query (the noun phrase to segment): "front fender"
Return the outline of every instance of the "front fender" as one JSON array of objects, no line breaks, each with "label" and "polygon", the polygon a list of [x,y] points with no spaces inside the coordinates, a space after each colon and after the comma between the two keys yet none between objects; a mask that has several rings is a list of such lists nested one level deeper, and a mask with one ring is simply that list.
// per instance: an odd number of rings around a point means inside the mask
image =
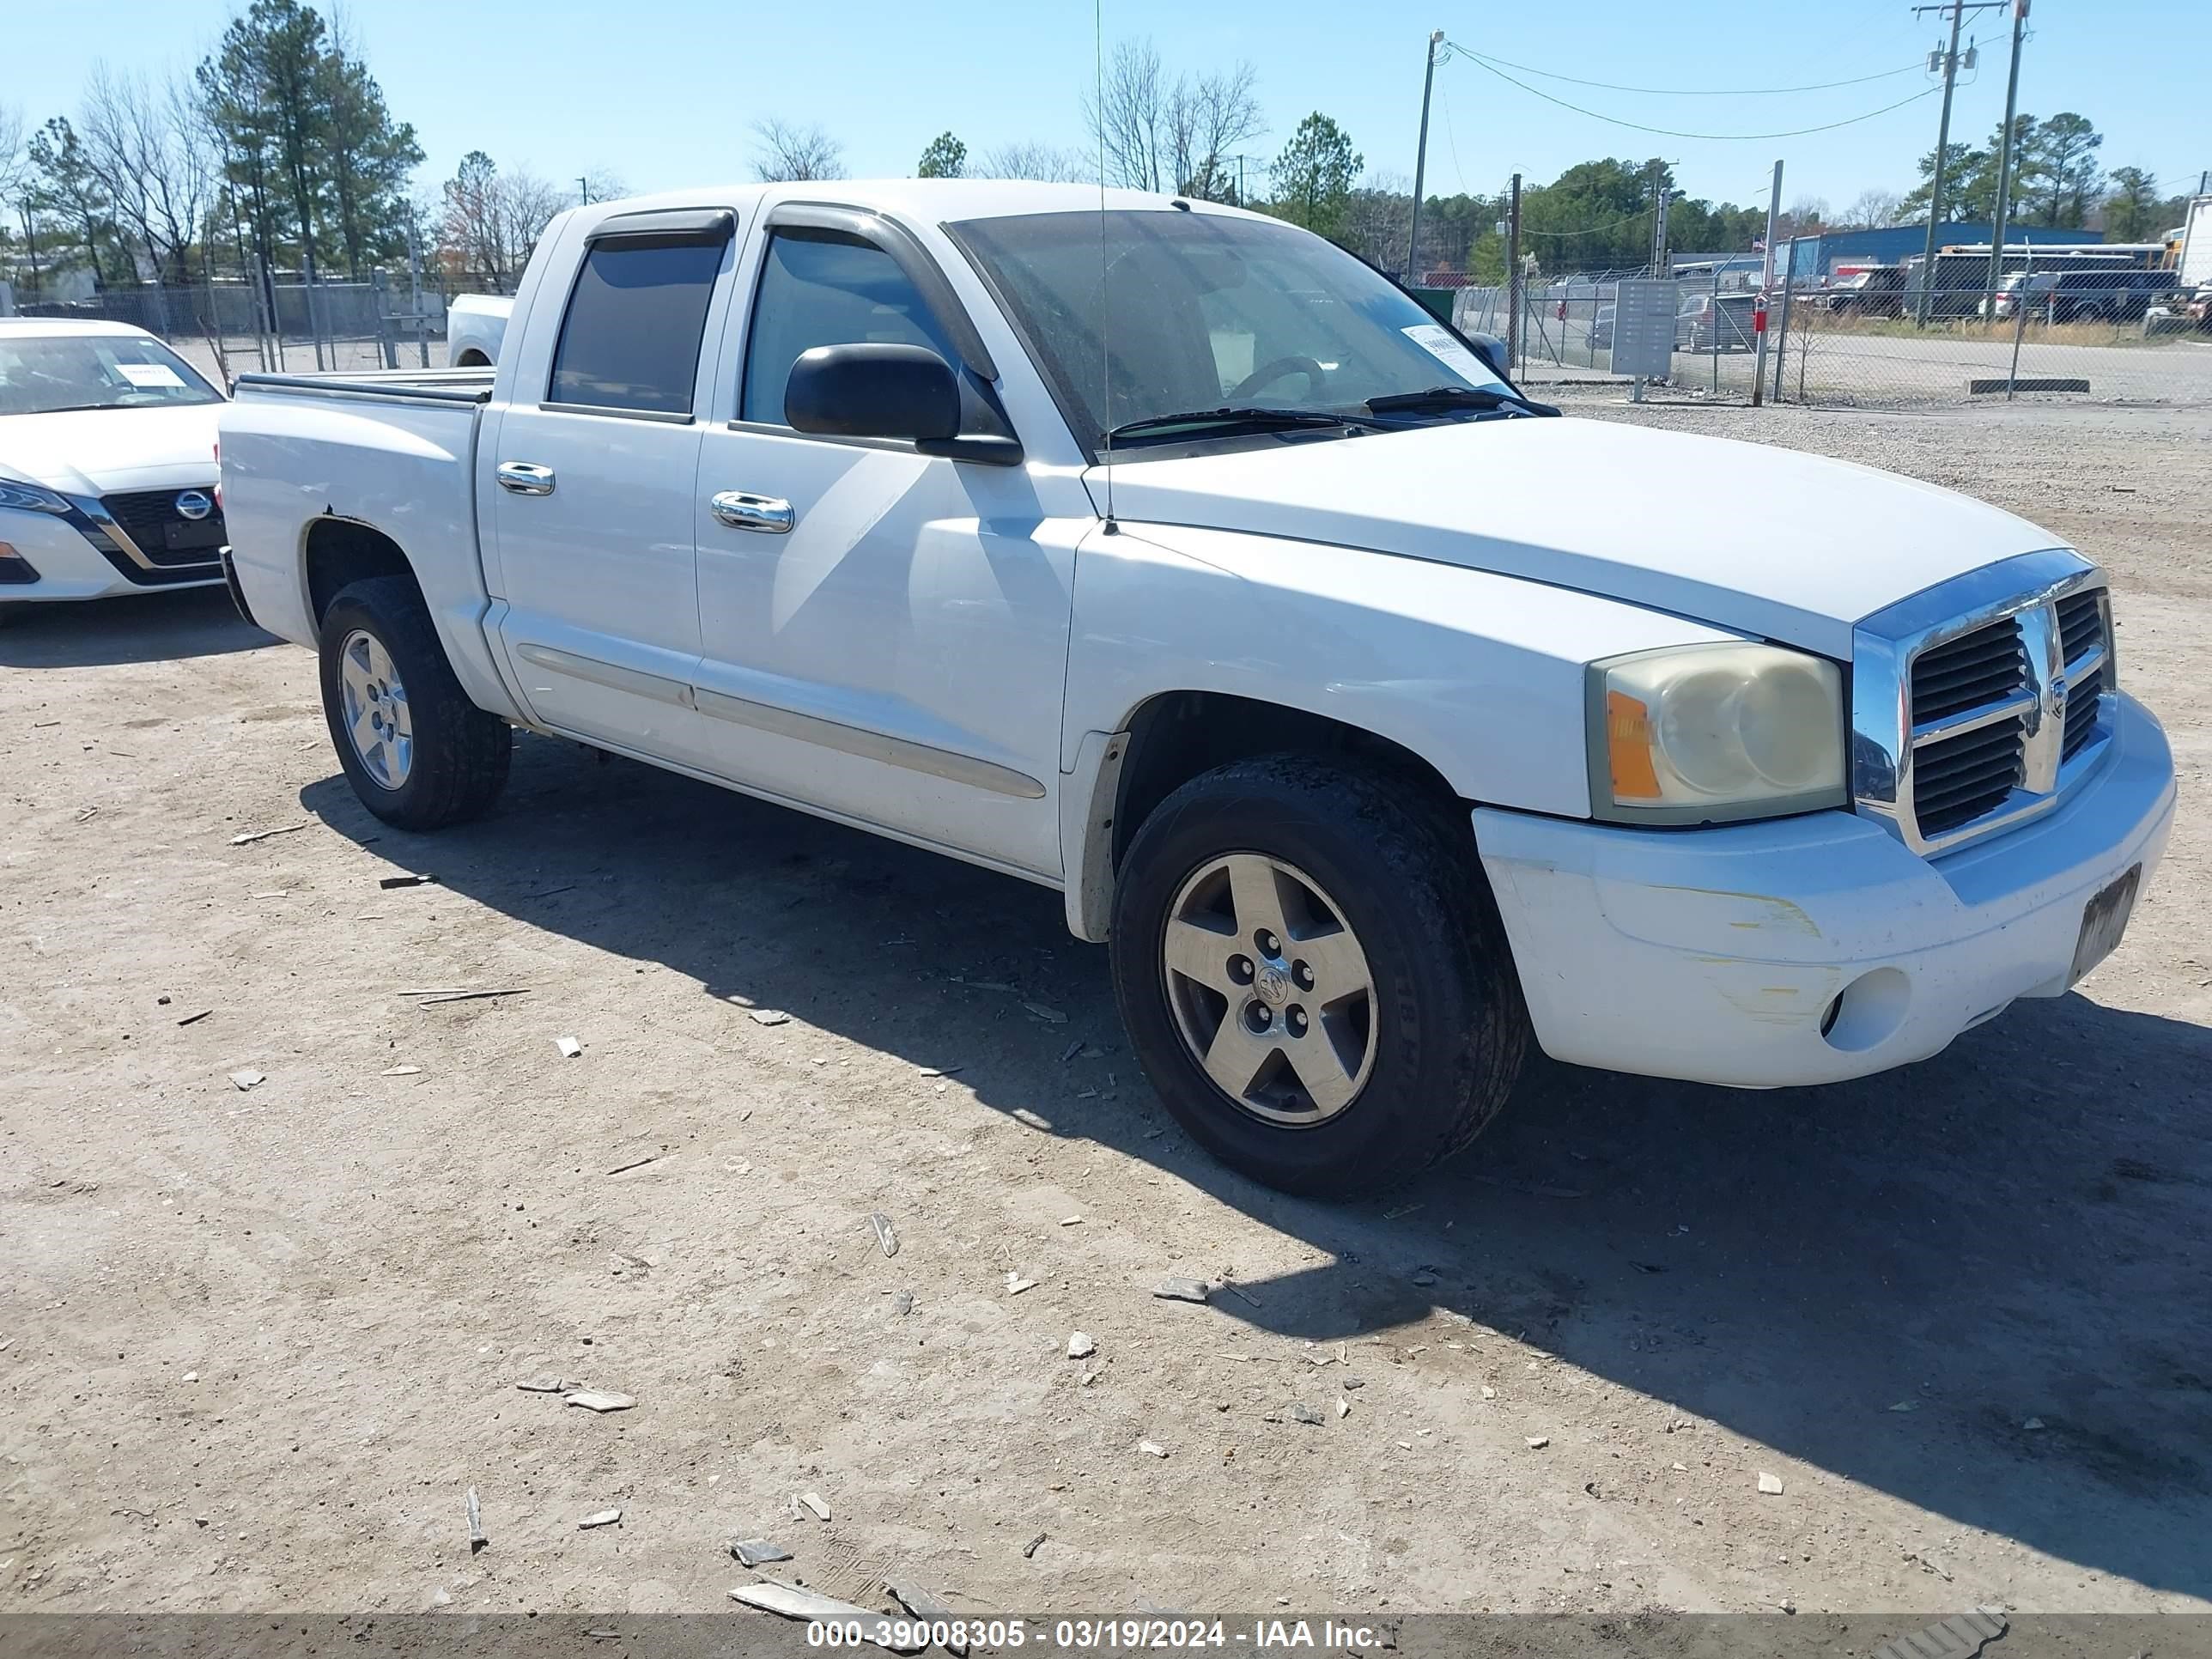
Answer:
[{"label": "front fender", "polygon": [[[1085,540],[1079,554],[1061,752],[1063,798],[1075,803],[1099,799],[1102,769],[1119,764],[1123,744],[1111,742],[1146,701],[1171,690],[1218,692],[1316,714],[1388,739],[1425,760],[1464,800],[1572,818],[1589,816],[1584,731],[1585,666],[1593,659],[1630,652],[1740,637],[1694,622],[1595,596],[1463,567],[1334,545],[1184,526],[1125,524]],[[1100,862],[1101,813],[1072,809],[1063,813],[1064,866],[1073,877]]]}]

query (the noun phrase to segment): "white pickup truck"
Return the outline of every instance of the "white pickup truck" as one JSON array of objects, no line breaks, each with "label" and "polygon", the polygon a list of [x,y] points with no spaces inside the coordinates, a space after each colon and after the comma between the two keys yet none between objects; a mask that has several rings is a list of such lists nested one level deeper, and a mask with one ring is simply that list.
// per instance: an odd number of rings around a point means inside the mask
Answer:
[{"label": "white pickup truck", "polygon": [[448,366],[462,368],[485,368],[498,362],[506,329],[513,312],[514,300],[504,296],[466,295],[456,296],[447,307],[447,337]]},{"label": "white pickup truck", "polygon": [[[1984,504],[1879,472],[1778,450],[1554,416],[1380,276],[1321,240],[1266,217],[1197,203],[1066,186],[936,180],[748,186],[590,205],[557,219],[528,264],[495,371],[243,380],[221,433],[234,587],[258,623],[315,651],[337,755],[365,805],[393,824],[426,830],[485,811],[507,776],[514,726],[580,740],[1058,889],[1075,935],[1109,943],[1119,1006],[1146,1075],[1188,1131],[1227,1162],[1286,1188],[1333,1192],[1384,1183],[1466,1143],[1507,1098],[1530,1037],[1562,1061],[1753,1088],[1832,1082],[1923,1058],[2019,999],[2061,995],[2114,945],[2162,849],[2173,805],[2173,767],[2160,726],[2120,689],[2105,576],[2043,530]],[[1786,539],[1696,503],[1773,502]]]}]

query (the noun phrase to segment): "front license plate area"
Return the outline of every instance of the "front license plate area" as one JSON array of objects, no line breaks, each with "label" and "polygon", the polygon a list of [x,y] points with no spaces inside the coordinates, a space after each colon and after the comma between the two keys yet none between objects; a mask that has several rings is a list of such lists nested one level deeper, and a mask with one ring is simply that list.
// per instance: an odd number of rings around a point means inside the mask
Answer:
[{"label": "front license plate area", "polygon": [[211,516],[208,519],[197,521],[179,520],[165,523],[163,530],[166,550],[172,552],[213,550],[224,541],[224,528],[221,520]]},{"label": "front license plate area", "polygon": [[2128,922],[2140,882],[2141,866],[2137,864],[2093,896],[2086,905],[2069,976],[2069,986],[2079,981],[2118,945]]}]

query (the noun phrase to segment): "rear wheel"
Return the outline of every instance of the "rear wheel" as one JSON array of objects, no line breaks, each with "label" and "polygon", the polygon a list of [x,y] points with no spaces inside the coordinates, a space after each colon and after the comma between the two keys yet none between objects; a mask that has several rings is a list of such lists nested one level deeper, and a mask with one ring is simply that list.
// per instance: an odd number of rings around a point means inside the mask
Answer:
[{"label": "rear wheel", "polygon": [[321,686],[327,724],[342,765],[359,799],[377,817],[400,828],[425,831],[481,816],[503,788],[511,762],[512,732],[506,722],[471,704],[452,672],[419,591],[407,576],[384,576],[356,581],[340,590],[324,617],[320,638]]},{"label": "rear wheel", "polygon": [[1237,763],[1194,780],[1164,800],[1138,831],[1120,870],[1111,937],[1116,998],[1140,1064],[1170,1111],[1193,1136],[1224,1163],[1270,1185],[1300,1193],[1346,1194],[1392,1184],[1459,1149],[1502,1107],[1522,1062],[1528,1029],[1518,981],[1469,837],[1399,781],[1309,757],[1284,756]]}]

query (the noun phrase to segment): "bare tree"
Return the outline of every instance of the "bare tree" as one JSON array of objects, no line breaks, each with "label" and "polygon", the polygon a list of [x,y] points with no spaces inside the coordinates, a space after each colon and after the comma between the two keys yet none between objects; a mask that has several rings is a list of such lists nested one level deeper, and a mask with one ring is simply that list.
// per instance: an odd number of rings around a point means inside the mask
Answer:
[{"label": "bare tree", "polygon": [[757,121],[752,128],[757,140],[754,164],[755,175],[762,183],[842,179],[845,176],[842,145],[817,125],[801,127],[773,116]]},{"label": "bare tree", "polygon": [[586,203],[605,202],[622,198],[632,194],[629,184],[620,174],[602,167],[595,167],[589,170],[580,180]]},{"label": "bare tree", "polygon": [[1178,81],[1169,102],[1169,123],[1177,193],[1207,200],[1224,200],[1237,195],[1234,155],[1244,143],[1266,131],[1256,95],[1256,72],[1249,63],[1241,61],[1229,70]]},{"label": "bare tree", "polygon": [[1256,98],[1256,72],[1248,62],[1213,74],[1169,76],[1153,44],[1147,40],[1118,43],[1098,90],[1085,98],[1087,123],[1099,143],[1109,181],[1133,188],[1215,199],[1233,194],[1235,149],[1266,131]]},{"label": "bare tree", "polygon": [[26,150],[26,127],[22,110],[12,105],[0,104],[0,208],[14,205],[21,199],[32,178],[33,168]]},{"label": "bare tree", "polygon": [[969,176],[988,179],[1054,182],[1096,182],[1097,176],[1097,158],[1038,142],[1019,142],[998,147],[987,152],[969,167]]},{"label": "bare tree", "polygon": [[1873,187],[1863,191],[1836,219],[1837,225],[1850,228],[1883,228],[1893,227],[1904,222],[1903,198],[1897,192]]},{"label": "bare tree", "polygon": [[1376,170],[1366,174],[1351,191],[1340,238],[1343,245],[1375,264],[1401,264],[1410,233],[1412,201],[1410,181],[1404,174]]},{"label": "bare tree", "polygon": [[191,258],[216,195],[217,169],[213,143],[196,98],[186,83],[174,79],[157,84],[139,75],[120,76],[95,63],[82,107],[80,130],[86,162],[127,232],[137,238],[157,279],[181,287],[191,283]]},{"label": "bare tree", "polygon": [[1797,199],[1778,216],[1777,226],[1778,234],[1800,236],[1817,234],[1829,222],[1831,217],[1826,199],[1819,197],[1803,197]]},{"label": "bare tree", "polygon": [[1100,86],[1084,99],[1087,123],[1097,138],[1109,183],[1152,191],[1161,191],[1166,161],[1164,128],[1168,95],[1161,58],[1156,47],[1149,40],[1118,42]]},{"label": "bare tree", "polygon": [[486,153],[473,150],[464,157],[455,176],[443,185],[440,230],[441,261],[451,278],[496,293],[510,292],[548,222],[572,202],[567,191],[524,169],[503,173]]}]

